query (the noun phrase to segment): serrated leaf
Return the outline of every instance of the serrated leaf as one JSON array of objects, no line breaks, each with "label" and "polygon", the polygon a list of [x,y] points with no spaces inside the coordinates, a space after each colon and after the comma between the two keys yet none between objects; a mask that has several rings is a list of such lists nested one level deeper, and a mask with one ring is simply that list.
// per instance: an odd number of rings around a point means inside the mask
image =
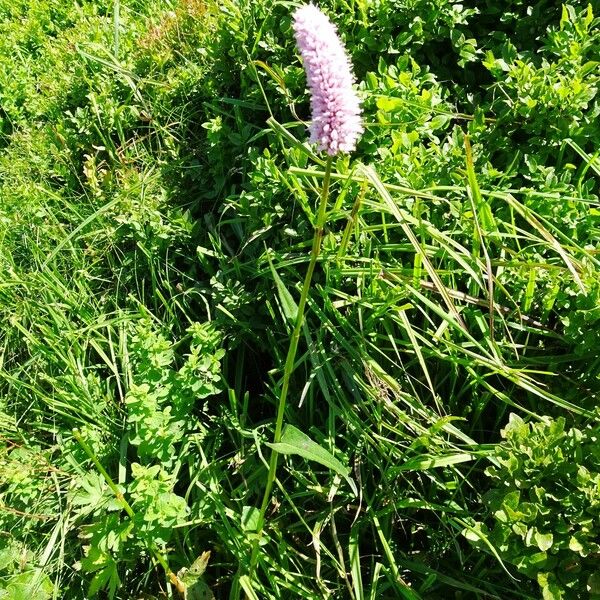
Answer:
[{"label": "serrated leaf", "polygon": [[82,476],[78,483],[78,488],[72,498],[73,505],[80,506],[97,507],[104,499],[105,491],[106,487],[104,479],[98,474],[92,471]]},{"label": "serrated leaf", "polygon": [[280,443],[268,443],[267,445],[281,454],[288,455],[298,455],[309,460],[316,462],[332,470],[344,478],[348,483],[355,494],[358,494],[356,486],[353,480],[349,477],[350,469],[344,465],[328,451],[315,442],[308,436],[292,425],[285,425]]},{"label": "serrated leaf", "polygon": [[121,584],[116,564],[113,560],[110,560],[106,567],[96,573],[93,578],[88,589],[88,595],[92,597],[96,596],[102,589],[107,589],[109,598],[113,598],[117,589]]}]

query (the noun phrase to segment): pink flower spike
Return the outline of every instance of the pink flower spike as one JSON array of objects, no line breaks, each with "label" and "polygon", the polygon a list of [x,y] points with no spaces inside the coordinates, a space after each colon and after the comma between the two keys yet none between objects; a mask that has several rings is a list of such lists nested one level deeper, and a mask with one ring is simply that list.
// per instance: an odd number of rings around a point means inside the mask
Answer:
[{"label": "pink flower spike", "polygon": [[316,143],[319,150],[324,150],[332,156],[340,152],[350,152],[354,150],[358,139],[363,130],[361,122],[360,102],[353,88],[354,79],[351,64],[333,23],[313,3],[299,7],[293,14],[293,27],[298,48],[302,57],[311,95],[311,105],[312,121],[309,129],[311,142]]}]

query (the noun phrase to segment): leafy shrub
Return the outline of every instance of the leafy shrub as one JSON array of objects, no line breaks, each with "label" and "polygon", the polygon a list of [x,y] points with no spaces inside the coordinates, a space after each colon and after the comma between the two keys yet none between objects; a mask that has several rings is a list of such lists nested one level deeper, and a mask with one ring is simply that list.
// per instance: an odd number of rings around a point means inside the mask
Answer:
[{"label": "leafy shrub", "polygon": [[485,496],[487,513],[494,524],[491,531],[484,530],[503,559],[517,566],[519,571],[537,580],[543,592],[544,599],[581,599],[585,589],[591,597],[600,597],[600,581],[598,577],[600,566],[600,428],[596,423],[580,429],[574,427],[566,428],[564,418],[553,419],[545,418],[539,422],[529,423],[512,413],[508,423],[502,431],[503,442],[496,446],[492,459],[494,465],[487,468],[486,473],[494,486]]},{"label": "leafy shrub", "polygon": [[191,337],[190,352],[180,370],[173,369],[174,353],[172,345],[146,322],[139,325],[132,341],[132,364],[135,373],[131,387],[125,399],[128,410],[128,421],[130,428],[130,442],[136,447],[139,458],[145,462],[156,461],[168,468],[176,457],[175,445],[190,431],[194,429],[194,407],[200,401],[220,391],[220,360],[224,354],[223,349],[215,350],[219,340],[219,334],[209,325],[194,324],[188,331]]},{"label": "leafy shrub", "polygon": [[[121,489],[134,514],[123,514],[123,507],[100,474],[90,473],[76,483],[82,491],[75,491],[74,503],[86,507],[86,517],[82,527],[86,542],[85,557],[78,566],[83,570],[95,574],[90,584],[90,595],[107,588],[112,598],[119,586],[132,549],[147,555],[153,547],[164,548],[172,538],[176,526],[184,522],[191,511],[186,500],[174,491],[177,484],[182,440],[202,430],[197,413],[199,402],[220,391],[220,360],[225,352],[219,348],[220,334],[209,324],[194,323],[188,329],[189,351],[180,367],[176,368],[173,344],[155,328],[149,320],[142,319],[133,327],[130,351],[132,382],[126,398],[128,433],[126,440],[135,448],[136,458],[131,461],[130,481]],[[135,568],[136,558],[131,568]]]},{"label": "leafy shrub", "polygon": [[600,113],[600,100],[597,95],[600,78],[597,73],[598,49],[598,34],[594,25],[594,17],[591,3],[586,8],[578,12],[571,5],[564,5],[559,27],[550,27],[540,52],[541,58],[529,53],[519,53],[513,44],[507,41],[501,48],[501,57],[495,58],[493,51],[489,50],[483,63],[499,81],[491,89],[501,89],[502,93],[496,104],[496,109],[502,121],[508,117],[512,123],[521,123],[523,130],[530,138],[529,143],[533,143],[543,151],[543,145],[560,144],[566,138],[586,141],[598,134],[597,117]]}]

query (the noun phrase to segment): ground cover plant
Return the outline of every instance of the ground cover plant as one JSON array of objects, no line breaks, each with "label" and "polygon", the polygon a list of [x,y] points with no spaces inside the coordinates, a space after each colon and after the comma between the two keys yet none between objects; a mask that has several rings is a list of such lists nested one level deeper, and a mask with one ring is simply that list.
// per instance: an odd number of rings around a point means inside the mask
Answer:
[{"label": "ground cover plant", "polygon": [[587,2],[524,1],[457,3],[444,0],[327,0],[317,4],[337,27],[356,74],[364,130],[355,151],[332,160],[326,226],[302,321],[284,417],[287,427],[262,524],[260,518],[293,319],[309,262],[320,191],[328,174],[327,156],[308,142],[309,93],[291,22],[298,3],[257,0],[0,1],[0,598],[423,598],[592,598],[600,596],[598,406],[600,371],[599,149],[600,8]]}]

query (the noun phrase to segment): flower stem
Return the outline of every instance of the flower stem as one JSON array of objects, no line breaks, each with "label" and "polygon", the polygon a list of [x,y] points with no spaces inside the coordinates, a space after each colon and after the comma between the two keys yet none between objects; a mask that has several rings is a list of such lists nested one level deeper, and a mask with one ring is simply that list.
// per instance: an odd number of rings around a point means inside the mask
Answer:
[{"label": "flower stem", "polygon": [[[294,364],[301,330],[304,319],[304,313],[314,271],[320,252],[324,232],[333,158],[330,155],[327,159],[320,201],[316,218],[312,248],[308,267],[303,284],[294,327],[291,337],[285,364],[281,392],[279,398],[273,443],[280,443],[282,434],[286,403],[291,375],[294,369]],[[250,563],[250,576],[251,578],[257,561],[260,541],[263,533],[266,511],[271,498],[271,494],[276,475],[279,454],[277,450],[272,449],[270,457],[269,469],[265,488],[257,522],[256,533]]]}]

